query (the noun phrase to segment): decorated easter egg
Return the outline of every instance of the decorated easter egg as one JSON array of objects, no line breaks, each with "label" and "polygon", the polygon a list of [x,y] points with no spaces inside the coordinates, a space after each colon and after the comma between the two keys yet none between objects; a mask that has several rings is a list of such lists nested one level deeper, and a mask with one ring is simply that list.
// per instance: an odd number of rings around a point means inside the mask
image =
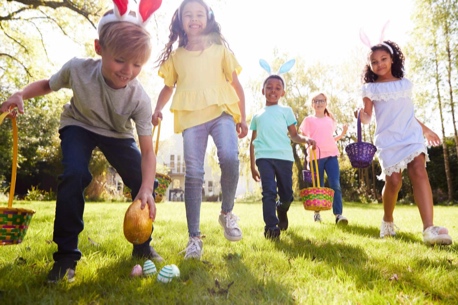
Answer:
[{"label": "decorated easter egg", "polygon": [[171,282],[174,276],[174,271],[172,266],[170,265],[165,265],[160,271],[157,277],[158,282],[167,283]]},{"label": "decorated easter egg", "polygon": [[150,260],[146,260],[143,266],[143,274],[146,276],[150,276],[158,272],[157,271],[155,264]]},{"label": "decorated easter egg", "polygon": [[172,270],[174,277],[180,277],[180,271],[178,267],[174,264],[169,265],[172,267]]},{"label": "decorated easter egg", "polygon": [[124,234],[127,240],[132,243],[136,245],[141,244],[147,241],[151,234],[152,230],[152,220],[149,216],[149,208],[148,204],[142,211],[141,206],[141,200],[135,200],[129,207],[125,213],[124,224]]},{"label": "decorated easter egg", "polygon": [[134,277],[137,276],[141,276],[143,274],[142,267],[138,264],[134,266],[132,270],[130,275]]}]

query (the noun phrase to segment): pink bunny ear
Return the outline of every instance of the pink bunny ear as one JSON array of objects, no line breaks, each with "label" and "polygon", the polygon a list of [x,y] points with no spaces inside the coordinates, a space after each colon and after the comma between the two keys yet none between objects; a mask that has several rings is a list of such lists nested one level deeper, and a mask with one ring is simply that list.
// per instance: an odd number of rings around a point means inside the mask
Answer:
[{"label": "pink bunny ear", "polygon": [[143,23],[147,21],[156,10],[161,6],[162,0],[141,0],[139,6],[139,13],[141,17]]},{"label": "pink bunny ear", "polygon": [[369,38],[368,37],[365,33],[361,27],[360,32],[360,38],[363,43],[368,47],[371,48],[372,46],[372,45]]},{"label": "pink bunny ear", "polygon": [[128,9],[128,0],[113,0],[113,1],[115,5],[114,9],[115,13],[118,17],[122,17],[123,16],[127,13]]}]

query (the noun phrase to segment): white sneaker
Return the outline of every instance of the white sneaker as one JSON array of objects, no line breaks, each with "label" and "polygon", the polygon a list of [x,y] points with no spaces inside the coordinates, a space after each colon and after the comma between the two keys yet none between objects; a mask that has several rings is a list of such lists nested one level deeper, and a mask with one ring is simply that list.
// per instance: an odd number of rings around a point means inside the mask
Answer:
[{"label": "white sneaker", "polygon": [[242,234],[241,230],[238,226],[237,222],[239,219],[236,215],[230,212],[226,214],[220,214],[219,217],[219,221],[220,225],[224,228],[224,235],[227,240],[232,241],[238,241],[242,239]]},{"label": "white sneaker", "polygon": [[448,235],[448,231],[445,227],[435,226],[431,226],[429,227],[423,231],[423,239],[425,244],[430,245],[448,245],[452,244],[452,238]]},{"label": "white sneaker", "polygon": [[393,222],[385,222],[383,219],[382,221],[380,231],[380,238],[384,238],[386,236],[391,237],[389,236],[394,236],[396,235],[395,228],[396,227]]},{"label": "white sneaker", "polygon": [[185,259],[191,259],[191,258],[200,260],[203,253],[203,243],[200,237],[190,237],[187,245],[186,249],[179,253],[186,252],[184,258]]}]

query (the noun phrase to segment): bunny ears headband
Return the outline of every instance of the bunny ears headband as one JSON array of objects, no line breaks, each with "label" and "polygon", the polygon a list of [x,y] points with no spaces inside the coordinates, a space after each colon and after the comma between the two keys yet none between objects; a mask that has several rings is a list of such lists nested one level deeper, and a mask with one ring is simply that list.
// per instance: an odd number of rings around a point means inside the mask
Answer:
[{"label": "bunny ears headband", "polygon": [[[393,54],[393,50],[391,46],[388,44],[383,42],[384,40],[384,34],[389,22],[390,21],[386,22],[382,29],[380,37],[378,44],[380,44],[384,46],[389,50],[391,54]],[[363,43],[370,48],[371,48],[375,45],[371,44],[370,40],[367,35],[366,35],[362,29],[360,29],[360,38]]]},{"label": "bunny ears headband", "polygon": [[140,0],[138,7],[138,11],[134,11],[135,15],[130,15],[129,4],[129,0],[113,0],[114,6],[113,13],[109,13],[102,17],[98,25],[98,30],[99,34],[102,27],[107,24],[113,22],[119,22],[123,21],[130,22],[137,25],[141,26],[145,26],[154,12],[161,6],[162,0]]},{"label": "bunny ears headband", "polygon": [[[279,75],[289,72],[294,65],[295,63],[295,59],[293,59],[288,61],[283,64],[282,65],[276,74]],[[270,65],[268,64],[266,60],[262,59],[260,59],[259,62],[260,66],[270,75],[272,74]]]}]

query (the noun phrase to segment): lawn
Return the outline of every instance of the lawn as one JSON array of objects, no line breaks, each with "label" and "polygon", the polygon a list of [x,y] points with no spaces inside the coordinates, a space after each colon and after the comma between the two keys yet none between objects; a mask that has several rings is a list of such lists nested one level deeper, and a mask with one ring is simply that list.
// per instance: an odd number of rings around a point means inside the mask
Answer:
[{"label": "lawn", "polygon": [[[24,241],[18,245],[0,247],[0,304],[244,304],[458,304],[458,248],[456,244],[446,247],[427,247],[422,242],[420,217],[416,206],[400,205],[395,209],[395,222],[399,228],[397,237],[384,240],[378,237],[382,213],[382,205],[344,204],[344,214],[349,220],[348,227],[336,227],[331,211],[322,212],[323,223],[313,223],[313,212],[304,210],[300,202],[294,202],[289,212],[290,226],[277,243],[263,238],[263,225],[261,203],[237,203],[234,211],[239,217],[244,236],[242,241],[234,243],[226,241],[217,220],[220,208],[220,203],[202,203],[201,230],[205,236],[203,261],[184,260],[182,251],[187,244],[187,231],[184,204],[180,202],[159,203],[153,238],[153,246],[164,257],[165,262],[155,264],[159,270],[166,264],[177,264],[182,274],[167,285],[156,281],[156,277],[131,277],[130,272],[135,264],[143,265],[144,261],[131,258],[132,246],[125,240],[122,229],[123,219],[128,203],[87,203],[85,213],[85,229],[80,235],[80,246],[83,256],[76,269],[76,279],[73,283],[45,284],[45,278],[53,263],[52,254],[57,247],[51,242],[55,202],[15,202],[13,206],[36,210]],[[458,207],[436,206],[435,211],[436,224],[448,227],[453,238],[458,242]]]}]

